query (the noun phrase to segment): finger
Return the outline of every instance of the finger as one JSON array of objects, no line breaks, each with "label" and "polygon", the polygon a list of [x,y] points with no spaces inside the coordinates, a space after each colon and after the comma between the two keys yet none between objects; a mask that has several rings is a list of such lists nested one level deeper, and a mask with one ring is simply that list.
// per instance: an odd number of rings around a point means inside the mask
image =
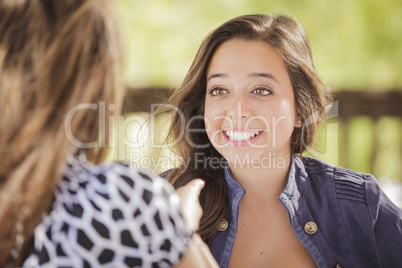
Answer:
[{"label": "finger", "polygon": [[190,182],[189,183],[191,188],[195,193],[198,197],[199,196],[201,191],[204,187],[205,185],[205,181],[201,179],[195,179]]}]

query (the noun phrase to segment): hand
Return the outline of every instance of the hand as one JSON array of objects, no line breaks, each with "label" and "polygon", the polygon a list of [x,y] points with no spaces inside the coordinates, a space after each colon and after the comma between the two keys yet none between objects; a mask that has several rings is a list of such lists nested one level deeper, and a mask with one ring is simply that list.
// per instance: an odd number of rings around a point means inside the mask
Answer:
[{"label": "hand", "polygon": [[199,202],[199,196],[201,191],[205,184],[204,180],[198,179],[194,179],[188,183],[184,186],[178,188],[176,191],[180,198],[180,206],[182,214],[186,224],[192,231],[196,231],[199,227],[199,223],[202,215],[202,209]]}]

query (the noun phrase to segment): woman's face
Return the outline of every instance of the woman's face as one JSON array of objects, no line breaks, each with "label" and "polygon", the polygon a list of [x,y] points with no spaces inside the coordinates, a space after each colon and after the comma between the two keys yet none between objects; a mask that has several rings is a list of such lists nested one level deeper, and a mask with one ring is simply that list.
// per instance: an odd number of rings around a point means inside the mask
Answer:
[{"label": "woman's face", "polygon": [[294,95],[292,85],[283,60],[273,47],[263,41],[252,41],[233,39],[220,45],[213,55],[207,70],[207,83],[205,107],[205,125],[208,137],[216,150],[228,160],[229,164],[239,161],[250,165],[253,160],[256,165],[265,161],[267,157],[290,157],[290,139],[294,128],[302,125],[297,120]]}]

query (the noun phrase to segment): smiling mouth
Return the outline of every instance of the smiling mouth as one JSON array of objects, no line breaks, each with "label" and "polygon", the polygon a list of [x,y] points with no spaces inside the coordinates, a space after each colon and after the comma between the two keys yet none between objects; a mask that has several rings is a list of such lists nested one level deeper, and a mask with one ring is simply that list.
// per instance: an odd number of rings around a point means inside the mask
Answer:
[{"label": "smiling mouth", "polygon": [[255,138],[260,135],[263,131],[259,130],[243,131],[224,130],[223,129],[223,134],[226,136],[228,140],[236,142],[247,141],[251,140]]}]

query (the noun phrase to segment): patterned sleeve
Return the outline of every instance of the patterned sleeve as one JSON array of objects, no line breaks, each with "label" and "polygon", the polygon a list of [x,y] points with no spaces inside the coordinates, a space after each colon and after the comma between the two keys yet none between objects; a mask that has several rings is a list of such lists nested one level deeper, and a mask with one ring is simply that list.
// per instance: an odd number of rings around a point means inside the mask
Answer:
[{"label": "patterned sleeve", "polygon": [[122,215],[126,226],[121,224],[120,234],[122,247],[134,247],[136,253],[126,258],[125,263],[130,266],[139,264],[145,267],[168,267],[178,263],[182,255],[186,250],[191,237],[191,233],[185,225],[179,209],[179,198],[171,186],[164,180],[158,177],[147,174],[135,168],[129,168],[123,165],[118,165],[104,173],[115,187],[110,193],[114,200],[119,200],[120,204],[116,204],[112,211],[112,217],[114,221],[118,222]]},{"label": "patterned sleeve", "polygon": [[70,178],[76,174],[66,175],[60,185],[51,211],[35,230],[33,250],[24,263],[24,267],[57,267],[170,267],[178,263],[185,252],[190,241],[192,233],[186,226],[179,209],[179,199],[173,188],[165,180],[119,163],[115,163],[93,168],[87,173],[81,174],[77,181]]},{"label": "patterned sleeve", "polygon": [[[164,180],[157,176],[148,174],[135,168],[129,168],[123,165],[120,165],[106,173],[112,179],[114,174],[120,174],[115,179],[116,191],[114,194],[116,198],[120,197],[121,204],[120,205],[122,213],[126,219],[127,229],[121,231],[121,241],[124,246],[132,246],[137,249],[138,256],[133,256],[128,258],[125,263],[130,265],[139,262],[144,267],[169,267],[178,263],[182,255],[186,252],[189,241],[190,242],[192,233],[185,225],[183,218],[179,209],[179,198],[171,185]],[[117,206],[111,215],[115,219],[115,213],[119,214]]]}]

